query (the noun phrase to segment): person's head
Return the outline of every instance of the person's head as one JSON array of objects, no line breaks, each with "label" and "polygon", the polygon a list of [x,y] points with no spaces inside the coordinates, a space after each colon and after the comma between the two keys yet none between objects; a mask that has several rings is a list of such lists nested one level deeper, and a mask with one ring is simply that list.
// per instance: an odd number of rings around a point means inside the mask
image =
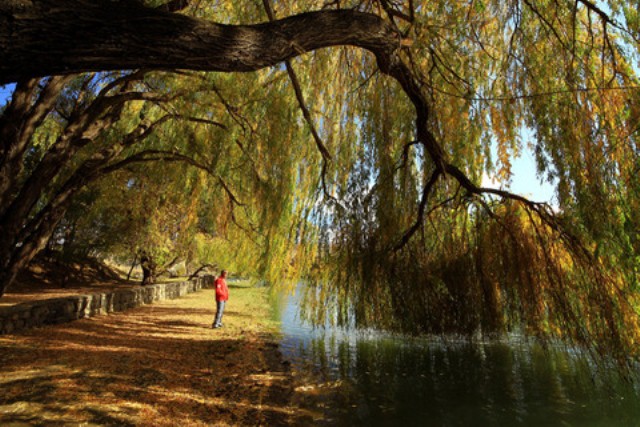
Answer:
[{"label": "person's head", "polygon": [[221,277],[226,278],[227,276],[227,272],[226,270],[222,270],[221,273]]}]

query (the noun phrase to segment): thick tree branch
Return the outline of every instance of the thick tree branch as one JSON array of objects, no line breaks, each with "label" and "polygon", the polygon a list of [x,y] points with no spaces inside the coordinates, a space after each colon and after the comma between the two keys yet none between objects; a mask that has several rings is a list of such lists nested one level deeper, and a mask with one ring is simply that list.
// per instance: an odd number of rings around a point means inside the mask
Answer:
[{"label": "thick tree branch", "polygon": [[354,45],[370,50],[392,51],[400,45],[400,35],[378,16],[349,10],[325,11],[306,13],[263,24],[230,26],[192,18],[182,15],[145,7],[135,2],[114,2],[107,0],[40,0],[19,7],[11,3],[0,6],[0,85],[23,78],[91,71],[146,68],[155,69],[184,69],[233,72],[258,70],[319,48],[340,45]]},{"label": "thick tree branch", "polygon": [[0,230],[5,233],[14,233],[22,228],[29,215],[46,187],[59,172],[60,168],[64,166],[79,150],[96,139],[102,132],[118,120],[126,102],[133,100],[154,100],[165,99],[165,95],[135,92],[127,92],[109,96],[104,95],[97,98],[83,111],[75,114],[55,143],[49,148],[41,160],[19,190],[0,218]]},{"label": "thick tree branch", "polygon": [[161,270],[160,270],[156,272],[156,276],[160,276],[167,273],[169,270],[171,268],[178,263],[180,259],[179,255],[176,256],[176,257],[162,267]]}]

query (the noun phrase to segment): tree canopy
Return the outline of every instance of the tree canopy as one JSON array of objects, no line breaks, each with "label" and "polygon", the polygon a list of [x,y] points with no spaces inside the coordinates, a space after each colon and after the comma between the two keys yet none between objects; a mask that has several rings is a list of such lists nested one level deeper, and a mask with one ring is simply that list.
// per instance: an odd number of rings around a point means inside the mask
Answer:
[{"label": "tree canopy", "polygon": [[[0,230],[7,238],[0,249],[6,273],[0,279],[4,290],[21,267],[58,234],[70,230],[70,223],[97,234],[85,244],[108,252],[120,247],[161,247],[199,258],[217,256],[273,283],[306,278],[307,312],[320,322],[330,305],[337,321],[415,333],[501,334],[516,330],[544,339],[563,338],[624,362],[637,355],[637,291],[640,263],[638,191],[640,102],[637,69],[640,24],[636,5],[622,1],[391,1],[387,0],[278,2],[174,1],[39,0],[7,2],[0,6],[0,83],[18,82],[0,120],[2,147],[0,154]],[[508,185],[513,158],[528,148],[534,152],[540,178],[556,183],[558,207],[537,203],[503,189],[482,188],[482,175],[494,174]],[[75,208],[84,200],[93,199],[91,212]]]}]

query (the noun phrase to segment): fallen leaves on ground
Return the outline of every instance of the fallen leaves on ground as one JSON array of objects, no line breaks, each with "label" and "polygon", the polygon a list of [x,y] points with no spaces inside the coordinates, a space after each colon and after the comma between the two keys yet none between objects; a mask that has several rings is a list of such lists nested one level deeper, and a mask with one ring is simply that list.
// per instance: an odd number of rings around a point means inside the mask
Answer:
[{"label": "fallen leaves on ground", "polygon": [[233,289],[223,320],[225,327],[218,329],[210,328],[215,309],[214,290],[205,290],[174,300],[161,302],[128,311],[0,337],[0,390],[0,424],[60,425],[79,424],[86,425],[151,426],[272,425],[296,424],[302,411],[293,404],[294,387],[288,365],[282,361],[276,341],[274,324],[270,323],[266,288],[237,287]]}]

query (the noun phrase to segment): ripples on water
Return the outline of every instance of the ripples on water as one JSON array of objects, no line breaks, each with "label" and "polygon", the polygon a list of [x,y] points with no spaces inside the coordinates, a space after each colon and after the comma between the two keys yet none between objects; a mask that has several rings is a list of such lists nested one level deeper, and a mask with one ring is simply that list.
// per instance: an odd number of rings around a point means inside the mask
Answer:
[{"label": "ripples on water", "polygon": [[334,328],[314,329],[298,319],[295,298],[289,298],[281,309],[283,339],[281,345],[282,352],[292,363],[295,369],[312,370],[322,378],[343,383],[342,398],[333,402],[332,423],[340,425],[439,426],[640,426],[640,391],[638,387],[615,378],[615,372],[594,374],[594,367],[586,360],[561,348],[545,351],[531,344],[490,342],[471,344],[462,342],[394,337],[369,331],[357,333]]}]

